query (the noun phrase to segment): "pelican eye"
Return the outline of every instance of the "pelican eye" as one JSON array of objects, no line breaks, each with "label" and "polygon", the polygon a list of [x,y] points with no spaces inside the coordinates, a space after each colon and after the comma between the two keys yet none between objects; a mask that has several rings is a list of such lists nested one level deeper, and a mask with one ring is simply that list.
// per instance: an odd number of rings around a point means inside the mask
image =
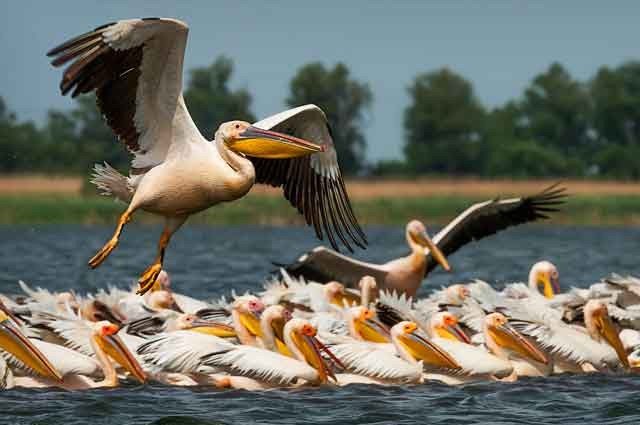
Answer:
[{"label": "pelican eye", "polygon": [[315,328],[312,326],[307,324],[303,326],[302,331],[303,334],[309,336],[315,336],[316,332]]}]

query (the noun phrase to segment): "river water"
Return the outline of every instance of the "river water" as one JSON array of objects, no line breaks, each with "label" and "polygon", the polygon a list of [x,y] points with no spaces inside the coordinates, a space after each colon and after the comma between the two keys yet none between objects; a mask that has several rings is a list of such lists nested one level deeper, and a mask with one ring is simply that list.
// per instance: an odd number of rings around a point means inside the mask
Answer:
[{"label": "river water", "polygon": [[[456,387],[431,383],[419,386],[380,387],[356,385],[343,388],[276,390],[260,393],[202,388],[175,388],[155,384],[79,392],[55,390],[16,390],[0,393],[0,424],[154,424],[309,423],[336,424],[340,423],[521,424],[640,424],[640,376],[564,375],[546,378],[526,378],[514,383],[479,383]],[[573,286],[585,287],[612,272],[640,274],[640,228],[529,226],[512,230],[468,246],[449,258],[454,272],[435,271],[423,285],[420,294],[425,295],[434,288],[475,278],[487,280],[499,287],[508,282],[525,280],[531,263],[548,258],[558,266],[563,290]],[[0,226],[0,293],[17,293],[17,279],[53,290],[74,289],[82,294],[109,285],[128,287],[153,258],[160,228],[156,226],[128,226],[123,234],[120,246],[98,270],[90,271],[85,263],[110,235],[111,227],[62,226]],[[175,237],[168,251],[165,265],[172,275],[172,286],[175,291],[205,299],[246,290],[258,290],[273,267],[271,261],[288,262],[317,244],[309,229],[247,226],[219,227],[187,225]],[[371,247],[356,254],[359,258],[380,262],[405,254],[407,250],[401,227],[369,227],[367,231]]]}]

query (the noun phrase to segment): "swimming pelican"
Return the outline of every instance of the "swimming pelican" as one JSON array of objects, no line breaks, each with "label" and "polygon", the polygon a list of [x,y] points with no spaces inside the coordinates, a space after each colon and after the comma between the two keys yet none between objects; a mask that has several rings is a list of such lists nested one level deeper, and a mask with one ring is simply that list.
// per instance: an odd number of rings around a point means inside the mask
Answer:
[{"label": "swimming pelican", "polygon": [[428,273],[440,264],[447,272],[450,268],[446,258],[468,243],[489,236],[507,228],[525,223],[548,218],[547,214],[558,211],[557,206],[563,203],[565,189],[552,185],[536,195],[511,199],[496,199],[474,204],[454,219],[431,240],[427,234],[424,225],[416,220],[409,222],[406,228],[406,238],[412,252],[409,256],[394,260],[382,265],[368,263],[348,257],[323,246],[317,247],[302,256],[293,264],[286,266],[286,271],[294,276],[303,276],[310,280],[321,282],[335,280],[349,286],[355,286],[364,275],[373,276],[384,289],[404,292],[413,297]]},{"label": "swimming pelican", "polygon": [[546,298],[550,299],[560,292],[559,279],[559,273],[555,265],[548,261],[540,261],[533,265],[530,271],[528,281],[528,285],[532,290],[539,291],[539,286],[542,285],[543,289],[543,294]]},{"label": "swimming pelican", "polygon": [[285,196],[304,216],[307,224],[312,225],[320,240],[326,234],[332,246],[338,250],[337,238],[351,251],[350,241],[361,247],[366,246],[366,240],[352,210],[338,165],[336,154],[324,112],[315,105],[306,105],[283,112],[253,124],[241,121],[232,121],[220,125],[211,143],[200,134],[188,112],[182,94],[182,68],[188,31],[187,25],[179,20],[162,18],[124,20],[107,24],[67,41],[47,53],[56,67],[72,62],[64,72],[60,87],[63,96],[72,92],[72,96],[95,91],[99,108],[114,133],[134,156],[128,179],[107,165],[96,165],[93,181],[103,192],[127,203],[128,207],[120,217],[113,236],[88,263],[93,268],[98,267],[117,245],[122,231],[136,210],[140,209],[165,217],[165,226],[159,241],[157,258],[142,274],[139,281],[141,295],[151,289],[162,268],[165,252],[171,238],[189,216],[219,203],[234,201],[244,196],[256,182],[283,187]]},{"label": "swimming pelican", "polygon": [[[54,386],[74,390],[102,387],[114,387],[119,385],[119,380],[112,359],[141,383],[145,383],[146,377],[140,366],[132,354],[117,335],[119,327],[106,321],[94,323],[79,320],[74,322],[68,321],[62,321],[54,322],[56,326],[64,327],[63,334],[71,344],[85,353],[58,345],[34,339],[30,341],[42,354],[62,377],[62,381],[45,376],[32,374],[31,365],[27,363],[26,368],[18,362],[23,372],[32,376],[14,377],[16,386],[37,387],[45,387]],[[90,378],[101,375],[105,378],[100,381],[95,381]],[[95,358],[88,356],[94,354]]]}]

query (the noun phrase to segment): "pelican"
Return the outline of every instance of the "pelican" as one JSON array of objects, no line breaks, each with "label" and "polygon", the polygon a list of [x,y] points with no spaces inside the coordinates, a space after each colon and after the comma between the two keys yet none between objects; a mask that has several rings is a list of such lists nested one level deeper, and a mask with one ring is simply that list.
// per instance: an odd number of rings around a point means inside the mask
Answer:
[{"label": "pelican", "polygon": [[[17,362],[18,367],[25,373],[33,376],[14,377],[15,386],[38,387],[45,387],[54,386],[74,390],[103,387],[114,387],[119,385],[118,375],[112,361],[113,360],[121,366],[142,384],[146,381],[146,377],[141,367],[122,341],[117,335],[119,327],[106,321],[93,323],[84,321],[77,321],[73,323],[69,321],[59,321],[54,324],[65,327],[63,333],[71,344],[85,352],[85,354],[69,348],[35,339],[30,341],[59,374],[63,379],[53,379],[37,370],[39,374],[33,374],[33,366],[28,363]],[[105,378],[100,381],[95,381],[89,377],[101,375]],[[92,353],[96,358],[88,356]]]},{"label": "pelican", "polygon": [[427,274],[439,265],[449,272],[450,268],[446,258],[468,243],[489,236],[507,228],[525,223],[548,218],[548,214],[559,210],[555,207],[563,203],[565,188],[558,188],[557,183],[532,196],[510,199],[496,199],[474,204],[459,215],[430,240],[423,224],[415,219],[406,225],[406,238],[412,253],[406,257],[400,258],[381,265],[368,263],[348,257],[324,246],[320,246],[303,255],[293,264],[286,266],[286,271],[295,276],[303,276],[310,280],[321,282],[336,280],[346,285],[355,286],[364,275],[374,276],[383,289],[405,292],[408,296],[414,296]]},{"label": "pelican", "polygon": [[106,164],[96,166],[93,182],[103,193],[129,204],[121,216],[112,237],[89,262],[91,268],[97,268],[117,246],[123,228],[131,219],[136,210],[141,209],[164,217],[165,225],[159,241],[157,259],[140,275],[138,292],[142,294],[152,288],[161,270],[166,249],[172,236],[191,215],[220,203],[233,201],[245,196],[256,182],[283,188],[285,196],[304,216],[307,224],[312,225],[319,239],[326,235],[334,248],[338,249],[337,238],[351,251],[350,242],[363,248],[367,242],[352,210],[337,162],[337,157],[324,112],[315,105],[306,105],[283,112],[253,124],[241,121],[221,123],[211,143],[201,135],[189,114],[182,95],[182,69],[189,26],[179,20],[162,18],[124,20],[104,25],[67,41],[47,53],[56,68],[71,62],[64,72],[60,86],[62,95],[95,92],[98,106],[114,133],[133,155],[129,177],[124,176]]},{"label": "pelican", "polygon": [[450,372],[444,371],[431,372],[426,375],[426,379],[438,381],[453,385],[482,380],[504,379],[513,375],[514,367],[508,360],[488,352],[483,347],[472,345],[468,337],[460,327],[456,316],[448,312],[440,312],[433,315],[429,321],[428,333],[434,343],[438,344],[451,355],[460,366],[460,370]]},{"label": "pelican", "polygon": [[555,265],[548,261],[541,261],[534,264],[531,269],[529,274],[528,283],[529,288],[538,292],[541,284],[543,288],[543,294],[546,298],[550,299],[560,292],[559,279],[559,273]]},{"label": "pelican", "polygon": [[[15,357],[20,363],[25,365],[29,370],[43,378],[51,380],[58,383],[62,383],[63,379],[61,374],[49,360],[20,329],[7,314],[0,310],[0,348]],[[7,362],[0,355],[0,363],[1,379],[0,387],[8,387],[16,385],[15,379]]]}]

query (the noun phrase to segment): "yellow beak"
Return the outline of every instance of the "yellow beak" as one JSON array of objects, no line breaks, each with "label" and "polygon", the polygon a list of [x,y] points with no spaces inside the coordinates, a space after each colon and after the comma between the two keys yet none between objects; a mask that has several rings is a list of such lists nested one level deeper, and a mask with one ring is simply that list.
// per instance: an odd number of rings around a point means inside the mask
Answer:
[{"label": "yellow beak", "polygon": [[314,143],[289,135],[259,128],[251,126],[242,133],[237,138],[226,141],[226,146],[232,150],[249,156],[272,159],[282,159],[298,157],[324,151],[324,146]]},{"label": "yellow beak", "polygon": [[399,336],[399,341],[416,360],[420,360],[429,365],[440,368],[459,369],[460,366],[453,357],[452,357],[444,350],[436,344],[413,332],[402,335]]},{"label": "yellow beak", "polygon": [[35,371],[42,376],[50,378],[60,382],[64,381],[62,376],[41,352],[35,346],[19,329],[15,324],[8,319],[6,315],[0,312],[0,347],[13,355],[23,363]]},{"label": "yellow beak", "polygon": [[548,356],[538,349],[533,344],[517,331],[507,324],[497,326],[493,326],[488,329],[495,342],[499,345],[513,350],[522,355],[535,361],[540,362],[546,365],[550,362]]},{"label": "yellow beak", "polygon": [[376,320],[371,318],[372,319],[360,320],[355,320],[354,325],[355,329],[364,340],[376,343],[386,343],[390,342],[390,333],[383,324]]},{"label": "yellow beak", "polygon": [[607,341],[616,352],[621,362],[629,369],[630,366],[626,351],[619,337],[616,327],[608,316],[599,316],[594,318],[596,325],[604,339]]},{"label": "yellow beak", "polygon": [[541,282],[542,280],[543,286],[543,293],[545,297],[545,298],[550,299],[554,297],[554,291],[552,286],[548,275],[546,274],[541,274],[539,278]]},{"label": "yellow beak", "polygon": [[215,322],[211,322],[202,320],[197,320],[199,321],[194,321],[194,327],[190,329],[191,331],[215,336],[223,338],[229,338],[234,337],[237,335],[233,327],[225,324]]},{"label": "yellow beak", "polygon": [[254,336],[262,337],[262,332],[260,324],[260,319],[258,314],[250,313],[241,313],[239,314],[241,324]]},{"label": "yellow beak", "polygon": [[99,335],[94,337],[96,342],[104,352],[132,375],[141,383],[145,383],[146,379],[146,376],[140,365],[132,354],[124,344],[120,338],[120,337],[114,334],[115,335]]},{"label": "yellow beak", "polygon": [[428,249],[431,254],[436,261],[447,271],[451,271],[451,268],[447,260],[442,252],[433,242],[427,233],[423,232],[424,233],[412,234],[414,241],[423,247]]},{"label": "yellow beak", "polygon": [[471,344],[471,341],[464,331],[460,327],[460,326],[456,324],[454,325],[449,325],[443,328],[438,328],[437,333],[440,337],[464,343]]},{"label": "yellow beak", "polygon": [[340,307],[349,306],[357,306],[361,304],[361,299],[360,295],[346,288],[345,290],[336,294],[331,301],[331,303]]}]

